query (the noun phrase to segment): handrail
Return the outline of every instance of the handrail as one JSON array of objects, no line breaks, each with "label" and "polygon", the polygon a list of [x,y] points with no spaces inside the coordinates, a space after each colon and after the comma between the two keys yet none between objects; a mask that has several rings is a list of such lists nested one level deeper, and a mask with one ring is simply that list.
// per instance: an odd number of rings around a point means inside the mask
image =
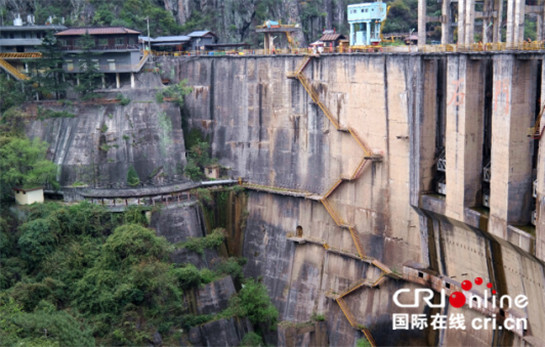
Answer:
[{"label": "handrail", "polygon": [[19,71],[9,63],[7,61],[2,58],[0,58],[0,67],[1,67],[15,78],[19,80],[27,80],[30,78]]},{"label": "handrail", "polygon": [[365,256],[364,252],[363,251],[363,247],[361,243],[361,240],[357,232],[353,227],[349,227],[348,229],[349,229],[351,236],[358,252],[358,256],[359,254],[360,258],[364,258]]},{"label": "handrail", "polygon": [[142,67],[147,61],[149,57],[149,52],[146,50],[143,51],[143,56],[140,61],[136,66],[134,70],[136,72],[140,71],[140,70]]},{"label": "handrail", "polygon": [[36,58],[40,58],[42,57],[42,53],[38,52],[11,52],[7,53],[0,53],[0,58],[7,59],[19,59]]},{"label": "handrail", "polygon": [[[544,43],[540,41],[525,42],[512,43],[508,44],[504,42],[488,43],[458,44],[428,45],[424,45],[376,46],[371,45],[365,46],[337,47],[329,48],[319,54],[349,54],[357,52],[376,53],[411,53],[415,52],[426,53],[473,52],[495,52],[518,51],[541,51],[545,50]],[[175,51],[171,52],[155,51],[150,51],[153,56],[173,56],[200,55],[205,56],[214,55],[266,55],[285,54],[302,55],[317,54],[313,48],[303,47],[301,48],[275,49],[273,51],[261,49],[250,49],[223,51]]]}]

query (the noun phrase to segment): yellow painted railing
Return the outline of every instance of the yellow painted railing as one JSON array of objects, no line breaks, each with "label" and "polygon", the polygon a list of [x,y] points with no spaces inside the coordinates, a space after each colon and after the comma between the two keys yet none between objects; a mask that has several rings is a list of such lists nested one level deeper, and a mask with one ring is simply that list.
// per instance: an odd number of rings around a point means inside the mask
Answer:
[{"label": "yellow painted railing", "polygon": [[30,78],[19,71],[13,66],[5,60],[1,58],[0,59],[0,67],[1,67],[15,78],[19,80],[27,80]]},{"label": "yellow painted railing", "polygon": [[344,314],[352,327],[357,328],[358,324],[353,314],[352,314],[345,301],[344,301],[341,297],[336,299],[336,301]]},{"label": "yellow painted railing", "polygon": [[140,61],[136,66],[134,71],[136,72],[140,71],[140,70],[147,61],[149,57],[149,52],[146,50],[143,51],[143,56]]},{"label": "yellow painted railing", "polygon": [[225,51],[182,51],[170,52],[152,51],[153,56],[174,56],[197,55],[211,55],[215,56],[228,55],[264,55],[287,54],[303,55],[312,54],[347,54],[360,52],[371,53],[406,53],[411,52],[434,53],[457,52],[486,52],[531,51],[540,51],[545,50],[544,43],[539,41],[527,42],[523,42],[508,44],[504,42],[488,43],[458,44],[430,45],[421,45],[377,46],[370,45],[368,46],[336,47],[325,47],[320,51],[307,47],[283,49],[276,49],[273,51],[269,51],[262,49],[249,49]]},{"label": "yellow painted railing", "polygon": [[[375,155],[355,130],[350,127],[346,129],[341,127],[340,123],[335,119],[327,107],[320,101],[318,93],[316,92],[307,78],[303,73],[304,68],[307,66],[312,56],[307,56],[298,66],[297,70],[287,76],[291,78],[295,78],[300,81],[306,91],[312,99],[320,108],[326,116],[338,131],[347,131],[353,139],[357,142],[363,153],[362,158],[353,173],[348,180],[355,180],[360,176],[366,163],[371,160],[375,160],[380,157]],[[335,209],[329,202],[328,199],[344,181],[345,179],[339,178],[327,191],[320,200],[328,213],[335,222],[337,226],[348,229],[360,259],[365,260],[369,258],[365,256],[362,243],[357,230],[352,226],[347,224]],[[365,327],[359,325],[343,299],[343,297],[363,286],[367,281],[363,280],[352,286],[335,300],[352,327],[356,328],[362,331],[369,342],[372,346],[377,346],[369,330]],[[383,271],[379,278],[370,285],[374,287],[382,283],[386,279],[385,275],[391,273],[390,269],[375,258],[371,263]],[[324,248],[328,249],[330,246],[323,242]]]},{"label": "yellow painted railing", "polygon": [[25,53],[21,52],[22,53],[16,52],[12,52],[8,53],[0,53],[0,58],[7,59],[22,59],[37,58],[41,58],[42,54],[39,52],[29,52]]},{"label": "yellow painted railing", "polygon": [[352,237],[354,243],[358,252],[358,255],[361,257],[359,258],[364,258],[365,256],[364,252],[363,251],[363,247],[360,240],[358,232],[352,227],[350,227],[348,228]]}]

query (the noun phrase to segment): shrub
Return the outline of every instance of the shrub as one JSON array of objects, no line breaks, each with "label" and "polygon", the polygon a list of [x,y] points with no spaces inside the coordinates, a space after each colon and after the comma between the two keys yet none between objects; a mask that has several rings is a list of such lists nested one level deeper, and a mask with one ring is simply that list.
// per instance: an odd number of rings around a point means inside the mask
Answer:
[{"label": "shrub", "polygon": [[264,285],[252,279],[248,279],[244,284],[243,287],[237,295],[233,296],[230,301],[230,307],[232,310],[233,314],[239,317],[246,317],[254,324],[262,323],[266,324],[269,328],[275,327],[278,317],[278,312],[272,303],[270,298]]},{"label": "shrub", "polygon": [[192,92],[192,87],[187,86],[187,80],[183,80],[177,84],[170,86],[160,90],[156,94],[156,100],[159,104],[163,102],[165,98],[172,99],[172,101],[176,103],[181,108],[184,104],[184,100],[185,96]]},{"label": "shrub", "polygon": [[210,249],[219,247],[223,243],[225,238],[224,231],[221,227],[216,229],[214,229],[212,233],[204,237],[190,238],[186,241],[181,244],[181,247],[189,250],[193,251],[202,255],[205,248]]},{"label": "shrub", "polygon": [[261,336],[254,332],[248,332],[243,338],[240,345],[242,347],[255,347],[264,346],[264,344]]},{"label": "shrub", "polygon": [[132,100],[128,98],[123,95],[124,94],[118,93],[116,97],[119,101],[119,103],[123,106],[124,106],[128,105],[131,101]]},{"label": "shrub", "polygon": [[138,175],[138,174],[133,166],[130,166],[127,173],[127,184],[132,187],[135,187],[139,185],[140,183],[140,179]]}]

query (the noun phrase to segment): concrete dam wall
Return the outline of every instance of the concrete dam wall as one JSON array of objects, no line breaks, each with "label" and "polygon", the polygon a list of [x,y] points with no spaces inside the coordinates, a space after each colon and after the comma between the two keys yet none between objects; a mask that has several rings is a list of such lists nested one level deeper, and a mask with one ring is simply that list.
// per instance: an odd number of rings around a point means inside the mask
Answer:
[{"label": "concrete dam wall", "polygon": [[[284,320],[305,321],[314,313],[325,313],[331,345],[349,345],[370,332],[378,345],[407,344],[517,345],[521,343],[543,345],[545,338],[544,218],[540,218],[545,187],[541,142],[527,133],[539,117],[543,75],[542,56],[527,54],[498,54],[394,55],[362,54],[323,56],[311,59],[305,67],[302,56],[165,58],[159,65],[173,80],[187,78],[194,91],[185,101],[189,127],[198,127],[211,136],[213,153],[234,177],[242,177],[249,182],[248,218],[242,254],[248,258],[247,274],[261,276]],[[430,310],[423,302],[412,308],[399,307],[392,299],[398,289],[432,288],[449,292],[466,280],[470,280],[481,295],[487,282],[500,295],[527,295],[528,306],[497,311],[498,322],[512,316],[527,319],[527,326],[516,331],[471,328],[469,321],[497,314],[456,306]],[[393,329],[392,314],[464,314],[467,329]],[[478,277],[482,279],[482,287],[475,285]]]}]

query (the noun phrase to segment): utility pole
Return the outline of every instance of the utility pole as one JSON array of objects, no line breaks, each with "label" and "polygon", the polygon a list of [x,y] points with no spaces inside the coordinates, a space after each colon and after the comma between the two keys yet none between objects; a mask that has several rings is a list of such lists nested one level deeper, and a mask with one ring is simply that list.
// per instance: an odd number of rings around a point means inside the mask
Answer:
[{"label": "utility pole", "polygon": [[147,23],[147,28],[148,44],[148,51],[151,52],[151,42],[150,33],[149,20],[149,16],[146,17]]}]

